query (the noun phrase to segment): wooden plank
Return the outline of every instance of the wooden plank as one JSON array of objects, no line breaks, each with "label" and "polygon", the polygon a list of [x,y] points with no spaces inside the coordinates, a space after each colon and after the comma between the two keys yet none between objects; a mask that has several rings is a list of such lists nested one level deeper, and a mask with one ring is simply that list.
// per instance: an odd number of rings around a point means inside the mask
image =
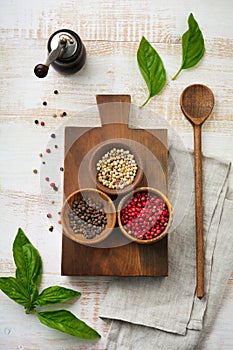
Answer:
[{"label": "wooden plank", "polygon": [[[105,0],[101,1],[97,0],[87,0],[78,2],[74,0],[42,0],[30,6],[26,3],[15,0],[4,4],[1,9],[0,26],[4,30],[3,35],[6,37],[20,37],[47,39],[53,32],[59,28],[68,28],[76,30],[84,40],[139,41],[142,35],[146,35],[148,39],[153,42],[170,42],[175,43],[180,42],[181,36],[187,27],[187,18],[189,13],[193,12],[204,31],[205,37],[218,38],[232,38],[232,34],[229,30],[232,24],[231,12],[232,10],[230,1],[224,1],[220,7],[218,2],[214,1],[211,10],[212,17],[209,15],[210,11],[208,4],[204,5],[202,0],[196,0],[194,4],[185,4],[181,1],[166,0],[166,5],[160,1],[143,0],[131,1],[124,1],[122,0],[117,2]],[[218,18],[218,24],[217,29],[215,21],[211,18]]]},{"label": "wooden plank", "polygon": [[[51,117],[51,123],[56,123],[63,111],[67,112],[67,117],[74,116],[85,109],[95,105],[95,93],[130,93],[134,104],[139,105],[146,99],[147,89],[137,67],[136,58],[137,43],[127,43],[87,42],[88,59],[86,66],[81,72],[69,77],[64,77],[52,69],[44,80],[36,78],[33,73],[33,68],[36,63],[45,56],[46,41],[41,41],[36,45],[32,39],[24,40],[11,39],[9,43],[2,43],[2,59],[0,63],[0,77],[5,83],[0,85],[1,105],[1,115],[29,117]],[[169,44],[157,44],[156,48],[163,58],[166,65],[168,76],[168,81],[164,91],[150,101],[147,107],[171,122],[178,130],[191,131],[190,127],[182,115],[179,105],[179,97],[185,86],[189,85],[192,80],[208,85],[213,91],[215,95],[216,104],[210,119],[204,126],[204,131],[232,134],[232,113],[233,79],[230,69],[232,60],[231,53],[226,48],[227,44],[222,48],[220,42],[216,43],[209,42],[205,57],[198,67],[183,72],[176,81],[170,80],[180,63],[181,46]],[[22,44],[25,48],[25,53],[27,60],[19,61],[18,57]],[[57,96],[52,92],[56,89],[60,92]],[[53,114],[58,115],[58,119],[53,120]],[[15,68],[6,70],[5,65]],[[43,106],[43,101],[47,101],[47,106]],[[148,124],[153,121],[149,119]],[[33,45],[34,49],[30,50]]]}]

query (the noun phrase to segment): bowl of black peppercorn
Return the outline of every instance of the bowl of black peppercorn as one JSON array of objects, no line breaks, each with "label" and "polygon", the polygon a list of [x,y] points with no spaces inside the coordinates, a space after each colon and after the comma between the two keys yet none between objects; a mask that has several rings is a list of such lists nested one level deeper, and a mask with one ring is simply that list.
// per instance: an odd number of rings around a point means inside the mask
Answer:
[{"label": "bowl of black peppercorn", "polygon": [[64,232],[67,237],[78,243],[86,245],[94,245],[99,243],[106,239],[111,233],[115,226],[116,218],[116,209],[111,199],[105,193],[93,188],[84,188],[86,189],[81,189],[74,192],[65,200],[61,212],[61,221]]}]

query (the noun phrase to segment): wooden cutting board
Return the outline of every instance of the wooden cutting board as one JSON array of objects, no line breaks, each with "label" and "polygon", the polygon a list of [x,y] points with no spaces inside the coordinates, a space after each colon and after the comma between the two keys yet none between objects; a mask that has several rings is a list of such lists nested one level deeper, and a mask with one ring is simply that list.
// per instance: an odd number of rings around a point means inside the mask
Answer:
[{"label": "wooden cutting board", "polygon": [[[144,165],[144,177],[140,185],[149,185],[167,194],[168,149],[167,148],[167,129],[161,129],[151,130],[132,129],[128,127],[128,122],[131,99],[129,95],[98,95],[96,96],[102,127],[96,128],[70,127],[65,127],[65,148],[64,171],[64,196],[65,198],[74,191],[80,188],[91,187],[96,187],[88,173],[88,163],[91,150],[100,143],[106,140],[116,138],[123,138],[132,140],[139,145],[140,156],[142,157]],[[168,261],[167,236],[157,243],[150,245],[142,245],[132,242],[119,246],[107,248],[92,247],[78,244],[66,237],[63,232],[62,247],[62,266],[61,271],[62,275],[77,275],[94,276],[101,275],[124,276],[168,276]],[[117,230],[119,237],[124,237],[118,227],[113,230]]]}]

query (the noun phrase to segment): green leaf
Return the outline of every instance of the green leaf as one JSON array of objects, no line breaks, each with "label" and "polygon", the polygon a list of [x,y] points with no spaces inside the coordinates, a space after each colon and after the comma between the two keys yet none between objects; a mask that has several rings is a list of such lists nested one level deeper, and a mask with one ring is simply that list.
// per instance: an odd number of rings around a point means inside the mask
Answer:
[{"label": "green leaf", "polygon": [[69,334],[77,337],[87,339],[91,339],[100,338],[100,336],[95,330],[90,327],[85,323],[77,318],[70,311],[64,310],[59,310],[57,311],[52,311],[42,312],[36,313],[41,323],[51,328],[53,328]]},{"label": "green leaf", "polygon": [[192,67],[196,65],[201,59],[204,55],[205,51],[204,39],[201,31],[192,13],[189,16],[188,21],[189,29],[183,34],[182,39],[182,63],[180,68],[176,74],[171,80],[175,80],[177,76],[178,76],[182,69],[187,69]]},{"label": "green leaf", "polygon": [[57,286],[53,286],[46,288],[39,296],[38,289],[42,274],[42,262],[39,253],[36,249],[30,242],[24,233],[22,229],[19,228],[13,244],[13,253],[16,266],[16,277],[0,277],[0,288],[7,296],[26,308],[26,313],[31,313],[36,314],[42,324],[83,339],[91,339],[100,338],[99,334],[85,323],[77,318],[71,312],[64,310],[41,312],[38,313],[35,309],[35,305],[39,305],[41,306],[49,304],[64,302],[81,295],[80,292]]},{"label": "green leaf", "polygon": [[156,51],[147,40],[143,36],[139,45],[137,53],[137,60],[139,68],[144,79],[148,87],[149,93],[147,100],[143,103],[141,107],[143,107],[148,101],[162,90],[166,82],[166,72],[162,61],[159,55]]},{"label": "green leaf", "polygon": [[80,296],[81,294],[80,292],[58,286],[52,286],[43,290],[41,294],[39,295],[35,301],[36,306],[37,305],[43,306],[45,305],[58,303],[65,302],[73,298]]},{"label": "green leaf", "polygon": [[10,298],[19,304],[22,305],[27,308],[30,304],[30,296],[27,291],[23,288],[21,284],[16,278],[12,277],[0,277],[0,289]]},{"label": "green leaf", "polygon": [[33,246],[26,236],[20,227],[17,234],[13,246],[13,253],[16,266],[17,267],[16,272],[16,278],[21,281],[22,286],[28,291],[29,295],[32,295],[32,299],[36,298],[38,294],[38,287],[41,279],[42,273],[42,263],[40,255],[36,248]]}]

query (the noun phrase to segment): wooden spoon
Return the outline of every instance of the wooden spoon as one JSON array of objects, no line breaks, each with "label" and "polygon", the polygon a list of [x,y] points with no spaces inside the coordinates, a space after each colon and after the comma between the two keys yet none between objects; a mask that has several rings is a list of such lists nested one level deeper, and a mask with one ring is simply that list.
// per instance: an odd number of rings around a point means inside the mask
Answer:
[{"label": "wooden spoon", "polygon": [[201,126],[210,115],[214,106],[214,96],[212,91],[206,86],[199,84],[195,84],[187,87],[181,95],[180,101],[181,109],[186,118],[189,120],[193,127],[194,133],[194,158],[195,180],[195,201],[196,223],[196,271],[197,291],[196,289],[197,296],[200,300],[204,295],[204,253],[203,230],[203,215],[202,192],[202,158],[201,135]]}]

